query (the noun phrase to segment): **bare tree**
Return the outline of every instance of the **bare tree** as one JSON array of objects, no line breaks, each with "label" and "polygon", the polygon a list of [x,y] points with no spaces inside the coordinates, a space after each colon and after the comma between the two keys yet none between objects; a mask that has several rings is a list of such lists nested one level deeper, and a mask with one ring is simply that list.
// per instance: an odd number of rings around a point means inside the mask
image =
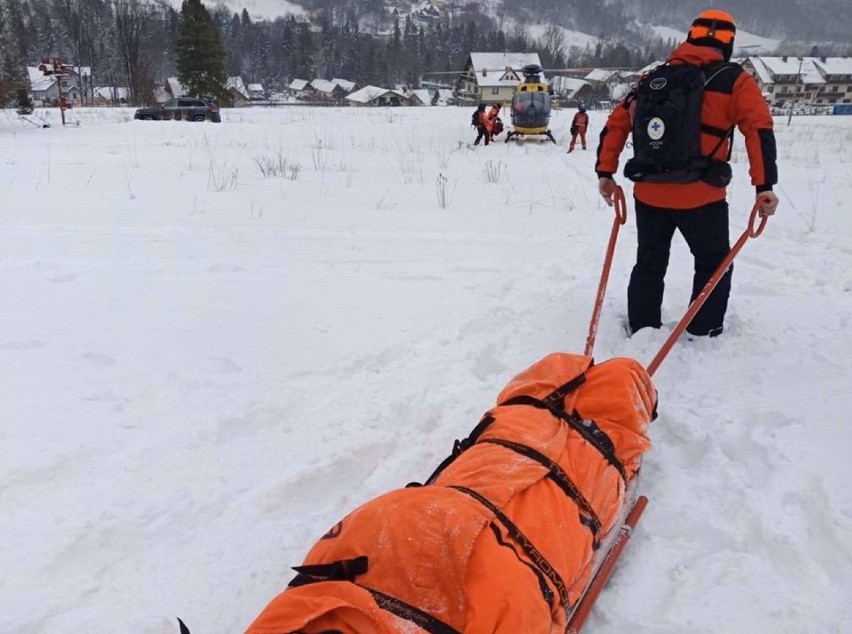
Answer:
[{"label": "bare tree", "polygon": [[554,24],[550,24],[544,31],[541,42],[546,58],[545,64],[550,64],[559,65],[564,63],[566,48],[566,38],[565,31],[560,27]]},{"label": "bare tree", "polygon": [[130,102],[136,104],[145,103],[150,97],[153,87],[153,72],[149,51],[143,46],[147,30],[151,25],[154,9],[144,0],[113,0],[114,26],[117,47],[127,81]]},{"label": "bare tree", "polygon": [[[77,71],[83,104],[93,96],[93,79],[91,71],[94,66],[96,51],[95,39],[96,35],[94,29],[96,22],[97,7],[92,0],[52,0],[52,9],[67,40],[70,55]],[[83,74],[82,70],[84,64],[88,65],[90,72],[86,78]]]}]

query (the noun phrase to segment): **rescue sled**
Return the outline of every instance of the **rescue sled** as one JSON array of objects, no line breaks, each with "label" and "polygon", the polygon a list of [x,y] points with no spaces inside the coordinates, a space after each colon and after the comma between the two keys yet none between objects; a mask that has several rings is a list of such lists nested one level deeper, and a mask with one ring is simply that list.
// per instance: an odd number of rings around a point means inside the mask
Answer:
[{"label": "rescue sled", "polygon": [[453,451],[422,485],[412,485],[381,495],[351,512],[313,545],[287,589],[272,601],[247,631],[252,634],[337,629],[343,632],[386,634],[408,631],[474,634],[565,631],[571,616],[577,624],[594,602],[596,585],[605,581],[625,539],[625,520],[636,505],[635,490],[642,454],[651,447],[646,431],[656,412],[656,391],[643,366],[632,359],[620,358],[594,364],[590,356],[555,353],[540,360],[511,380],[467,437],[454,443]]},{"label": "rescue sled", "polygon": [[467,438],[455,442],[451,454],[422,485],[416,483],[373,499],[347,515],[315,543],[285,591],[274,598],[247,630],[248,634],[318,633],[328,631],[362,634],[398,634],[403,631],[442,634],[580,632],[649,501],[637,494],[643,454],[651,447],[646,428],[656,417],[657,397],[651,375],[747,239],[759,235],[766,220],[756,227],[757,202],[747,229],[647,370],[633,359],[619,358],[595,364],[591,355],[618,225],[624,223],[624,196],[619,187],[616,199],[616,218],[584,356],[561,353],[550,354],[511,380]]}]

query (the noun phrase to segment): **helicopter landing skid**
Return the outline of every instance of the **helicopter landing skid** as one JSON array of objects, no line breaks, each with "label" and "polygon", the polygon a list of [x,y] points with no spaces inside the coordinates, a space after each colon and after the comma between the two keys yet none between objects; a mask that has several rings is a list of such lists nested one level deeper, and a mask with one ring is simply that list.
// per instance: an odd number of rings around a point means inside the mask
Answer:
[{"label": "helicopter landing skid", "polygon": [[[507,143],[514,138],[519,141],[523,141],[524,137],[528,135],[512,131],[508,131],[505,141]],[[549,129],[542,134],[548,138],[552,143],[556,144],[556,140]],[[541,141],[545,141],[542,138]]]}]

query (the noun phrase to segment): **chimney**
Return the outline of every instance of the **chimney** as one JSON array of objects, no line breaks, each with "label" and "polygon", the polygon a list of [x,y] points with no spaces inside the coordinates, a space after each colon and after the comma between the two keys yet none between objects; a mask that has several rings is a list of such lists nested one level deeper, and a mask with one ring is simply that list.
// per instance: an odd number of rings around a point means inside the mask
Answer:
[{"label": "chimney", "polygon": [[827,61],[827,57],[823,56],[821,56],[820,59],[821,62],[825,63]]},{"label": "chimney", "polygon": [[786,63],[788,59],[788,57],[786,56],[782,56],[782,61]]}]

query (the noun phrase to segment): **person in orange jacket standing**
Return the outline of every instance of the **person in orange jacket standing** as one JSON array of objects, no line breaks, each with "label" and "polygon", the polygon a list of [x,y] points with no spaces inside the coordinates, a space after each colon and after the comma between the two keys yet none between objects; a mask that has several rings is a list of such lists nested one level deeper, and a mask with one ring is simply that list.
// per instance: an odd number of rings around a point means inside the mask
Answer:
[{"label": "person in orange jacket standing", "polygon": [[[776,150],[772,116],[755,80],[738,64],[730,62],[736,29],[732,15],[720,10],[705,10],[693,22],[686,41],[671,53],[666,63],[646,75],[611,113],[600,136],[596,168],[601,196],[611,207],[616,189],[614,177],[625,141],[632,132],[634,156],[625,166],[625,176],[633,180],[638,242],[637,258],[628,287],[628,321],[631,334],[644,327],[661,328],[661,308],[672,237],[676,228],[683,235],[695,260],[691,300],[696,298],[730,250],[726,188],[731,179],[730,150],[735,127],[744,135],[750,170],[761,217],[774,214],[779,200],[771,188],[777,183]],[[713,336],[721,335],[731,286],[732,266],[686,329],[692,336]]]},{"label": "person in orange jacket standing", "polygon": [[477,108],[477,110],[474,114],[472,122],[477,131],[477,137],[474,142],[474,145],[479,145],[480,141],[484,138],[484,143],[487,147],[491,140],[491,128],[485,108],[486,108],[485,103],[480,103]]},{"label": "person in orange jacket standing", "polygon": [[583,151],[587,149],[586,140],[586,133],[589,121],[589,116],[584,105],[580,104],[578,107],[578,112],[574,115],[570,129],[571,135],[571,140],[568,151],[570,154],[575,148],[576,141],[579,134]]},{"label": "person in orange jacket standing", "polygon": [[501,106],[500,104],[493,104],[486,116],[488,126],[492,141],[494,137],[498,135],[502,132],[503,128],[502,120],[499,117]]}]

